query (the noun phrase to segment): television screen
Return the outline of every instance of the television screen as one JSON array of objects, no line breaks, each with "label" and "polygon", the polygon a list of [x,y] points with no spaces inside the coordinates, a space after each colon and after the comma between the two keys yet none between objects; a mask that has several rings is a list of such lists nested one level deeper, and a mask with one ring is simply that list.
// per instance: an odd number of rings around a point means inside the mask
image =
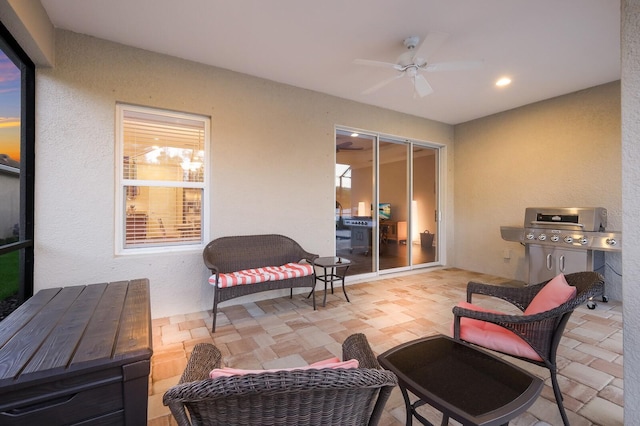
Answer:
[{"label": "television screen", "polygon": [[382,220],[387,220],[391,218],[391,204],[389,203],[379,203],[379,218]]}]

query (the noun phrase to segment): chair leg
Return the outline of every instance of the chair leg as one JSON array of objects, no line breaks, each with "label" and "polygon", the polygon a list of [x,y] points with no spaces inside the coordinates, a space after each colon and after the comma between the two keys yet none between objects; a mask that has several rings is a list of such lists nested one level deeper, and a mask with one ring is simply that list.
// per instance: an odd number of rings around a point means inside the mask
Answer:
[{"label": "chair leg", "polygon": [[565,426],[569,426],[569,421],[567,417],[565,409],[563,405],[563,398],[558,382],[557,377],[557,373],[555,369],[551,369],[551,377],[552,385],[557,404],[561,415],[561,417]]},{"label": "chair leg", "polygon": [[[216,294],[214,294],[214,298],[212,310],[212,317],[213,321],[212,324],[212,328],[211,332],[214,333],[216,329],[217,309],[217,303],[218,305]],[[214,291],[216,291],[215,288]]]}]

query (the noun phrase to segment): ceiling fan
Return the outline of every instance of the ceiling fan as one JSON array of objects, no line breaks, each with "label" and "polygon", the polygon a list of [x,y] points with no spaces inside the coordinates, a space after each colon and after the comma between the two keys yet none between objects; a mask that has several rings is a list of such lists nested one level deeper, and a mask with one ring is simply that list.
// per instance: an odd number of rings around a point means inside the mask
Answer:
[{"label": "ceiling fan", "polygon": [[461,70],[477,68],[482,65],[482,61],[457,61],[453,62],[429,63],[428,60],[433,53],[443,44],[448,37],[448,34],[440,32],[430,32],[420,45],[420,36],[413,36],[405,38],[403,44],[408,50],[400,55],[395,63],[391,63],[372,60],[360,59],[354,59],[354,63],[363,65],[390,68],[399,72],[399,73],[378,83],[362,92],[364,94],[369,94],[374,92],[394,81],[404,77],[409,77],[412,81],[414,88],[414,96],[424,97],[432,93],[433,89],[421,72],[431,72]]},{"label": "ceiling fan", "polygon": [[348,141],[336,144],[336,152],[352,150],[353,151],[357,150],[361,150],[364,148],[355,146],[352,147],[353,143],[354,142]]}]

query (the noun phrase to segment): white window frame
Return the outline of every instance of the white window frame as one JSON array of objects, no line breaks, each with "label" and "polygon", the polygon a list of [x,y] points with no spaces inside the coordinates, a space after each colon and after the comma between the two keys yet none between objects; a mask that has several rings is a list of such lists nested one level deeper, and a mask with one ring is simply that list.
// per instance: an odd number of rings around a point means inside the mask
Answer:
[{"label": "white window frame", "polygon": [[[201,251],[209,241],[210,229],[210,174],[211,118],[207,116],[174,111],[157,108],[140,106],[122,103],[116,103],[116,112],[115,187],[115,255],[146,254],[191,251]],[[134,180],[124,179],[123,163],[124,141],[124,131],[123,120],[125,111],[140,112],[165,116],[171,118],[201,121],[204,123],[204,182],[179,182],[144,180]],[[126,225],[126,198],[124,194],[124,188],[135,183],[139,185],[152,186],[190,188],[202,189],[201,212],[201,241],[195,242],[184,241],[180,243],[145,245],[130,247],[125,247]]]}]

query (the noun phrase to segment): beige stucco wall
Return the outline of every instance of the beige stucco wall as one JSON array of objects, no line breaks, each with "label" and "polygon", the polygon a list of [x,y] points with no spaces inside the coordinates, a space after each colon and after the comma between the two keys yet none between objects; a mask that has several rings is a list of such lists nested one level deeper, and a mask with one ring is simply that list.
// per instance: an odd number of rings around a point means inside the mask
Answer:
[{"label": "beige stucco wall", "polygon": [[[555,206],[578,207],[599,206],[608,209],[608,230],[622,230],[622,221],[620,107],[620,82],[614,82],[465,123],[455,126],[455,181],[454,192],[455,258],[451,261],[458,267],[526,281],[527,272],[523,245],[501,240],[500,225],[523,226],[524,208]],[[621,253],[607,253],[605,273],[608,285],[607,292],[611,299],[621,300]],[[504,259],[505,250],[510,253],[511,259]]]},{"label": "beige stucco wall", "polygon": [[189,252],[139,256],[114,256],[115,106],[117,101],[206,115],[212,117],[212,147],[211,238],[226,235],[261,233],[282,233],[295,239],[307,250],[324,255],[334,254],[334,164],[335,158],[334,127],[342,125],[451,146],[453,138],[452,126],[353,102],[322,94],[137,49],[65,31],[56,31],[56,67],[37,70],[36,117],[36,199],[35,292],[43,288],[142,277],[148,277],[151,282],[152,317],[159,317],[210,309],[212,290],[206,282],[208,274],[201,259],[201,249]]},{"label": "beige stucco wall", "polygon": [[622,47],[621,51],[622,61],[622,129],[623,221],[623,286],[624,302],[623,306],[624,368],[624,407],[625,425],[640,425],[640,351],[636,349],[640,348],[640,292],[637,287],[640,280],[640,244],[640,222],[637,217],[640,210],[640,138],[640,0],[623,0],[622,5]]},{"label": "beige stucco wall", "polygon": [[[219,141],[214,155],[229,158],[248,158],[255,163],[259,154],[240,152],[245,146],[259,145],[253,139],[275,144],[278,135],[291,135],[282,126],[254,125],[255,116],[241,117],[243,112],[259,113],[249,105],[256,92],[292,107],[300,104],[284,99],[293,96],[304,98],[304,113],[292,112],[287,124],[296,129],[295,120],[315,111],[313,122],[336,120],[352,126],[450,144],[453,136],[448,126],[391,113],[312,93],[70,34],[63,33],[58,53],[64,52],[64,65],[56,70],[38,71],[36,231],[36,286],[40,288],[138,276],[152,276],[153,313],[187,311],[195,305],[185,300],[186,292],[208,293],[199,281],[201,275],[198,253],[130,259],[113,257],[113,102],[123,97],[143,104],[209,113],[214,117],[214,141]],[[622,220],[613,206],[607,206],[612,214],[611,226],[621,226],[624,234],[622,269],[624,273],[625,424],[640,424],[640,352],[635,350],[640,346],[640,292],[635,290],[640,274],[639,252],[640,227],[636,217],[640,207],[640,143],[640,1],[622,0],[622,159],[611,168],[601,167],[600,159],[581,168],[571,161],[561,166],[592,170],[591,182],[617,174],[622,163]],[[496,236],[501,224],[521,223],[523,199],[538,201],[543,186],[526,180],[528,192],[518,191],[504,198],[510,207],[495,220],[483,215],[491,204],[483,200],[483,195],[494,201],[496,194],[488,191],[483,181],[484,191],[467,190],[469,172],[463,169],[457,177],[467,184],[458,183],[456,203],[461,220],[473,219],[469,224],[459,223],[454,250],[449,250],[448,255],[460,249],[460,265],[480,265],[505,276],[520,269],[518,258],[505,262],[501,257],[505,243]],[[523,169],[510,165],[511,157],[474,156],[488,161],[474,170],[504,191],[512,179],[522,179]],[[310,134],[317,139],[313,144],[303,141],[304,151],[315,155],[321,168],[332,162],[332,131],[320,126]],[[306,242],[333,227],[333,214],[325,216],[299,202],[301,213],[317,212],[296,221],[311,225],[312,236],[299,231],[297,236]],[[233,180],[221,179],[215,189],[216,196],[237,190],[255,196],[254,180],[232,173]],[[518,146],[516,142],[529,137],[522,129],[511,136],[511,124],[504,118],[523,113],[518,111],[493,117],[493,133]],[[243,211],[254,208],[232,207],[222,202],[214,211],[214,220],[233,218],[234,212],[243,217],[239,221],[231,220],[224,226],[233,227],[256,216]],[[303,200],[324,203],[332,200],[333,186],[325,176]],[[524,157],[516,149],[512,149],[519,165],[540,164],[545,177],[556,173],[542,154]],[[445,200],[451,216],[453,178],[449,176]],[[492,127],[485,123],[477,124],[472,122],[457,128],[461,146],[465,126]],[[476,222],[478,228],[488,219],[487,233],[474,234],[470,224]],[[321,239],[308,248],[324,251],[330,244]],[[452,146],[448,150],[447,172],[453,173]],[[461,206],[476,206],[478,214],[461,211]],[[482,142],[466,133],[467,146]],[[475,256],[465,252],[466,244],[476,247]],[[233,96],[233,92],[250,97],[246,102]],[[556,147],[539,139],[545,148],[542,153]],[[473,232],[471,244],[467,243],[465,231]],[[34,58],[43,53],[36,48],[29,52]],[[45,60],[52,57],[48,41]],[[275,151],[271,151],[268,161],[274,162]],[[294,175],[301,167],[287,168]],[[14,3],[0,0],[1,5]]]}]

